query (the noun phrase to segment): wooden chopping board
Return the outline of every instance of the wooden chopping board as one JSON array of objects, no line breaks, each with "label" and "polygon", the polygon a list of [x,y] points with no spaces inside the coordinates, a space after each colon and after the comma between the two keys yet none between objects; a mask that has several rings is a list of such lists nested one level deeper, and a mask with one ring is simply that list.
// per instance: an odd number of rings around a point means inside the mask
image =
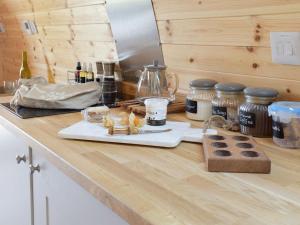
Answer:
[{"label": "wooden chopping board", "polygon": [[[202,143],[203,137],[203,129],[197,128],[191,128],[191,123],[168,121],[165,126],[156,127],[145,125],[142,129],[149,130],[159,130],[172,129],[172,131],[163,133],[148,134],[128,135],[114,135],[112,136],[107,134],[107,129],[100,124],[90,123],[86,121],[81,121],[71,126],[59,131],[58,135],[63,138],[68,139],[73,139],[95,141],[129,144],[142,145],[162,147],[169,148],[173,148],[179,145],[182,141],[198,143]],[[209,129],[206,134],[212,135],[217,133],[217,131],[213,129]]]}]

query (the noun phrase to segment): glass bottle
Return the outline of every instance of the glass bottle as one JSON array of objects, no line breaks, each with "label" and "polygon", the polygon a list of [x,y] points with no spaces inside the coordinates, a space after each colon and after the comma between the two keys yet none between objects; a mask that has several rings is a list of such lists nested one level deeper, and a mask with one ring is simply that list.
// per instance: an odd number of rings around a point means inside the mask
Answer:
[{"label": "glass bottle", "polygon": [[102,89],[102,103],[107,106],[109,107],[113,107],[115,104],[117,96],[117,87],[114,72],[115,74],[115,63],[113,62],[106,62],[104,63],[103,64],[103,69],[104,75],[103,73]]},{"label": "glass bottle", "polygon": [[83,63],[83,66],[81,71],[80,72],[80,83],[86,83],[87,73],[87,68],[86,63]]},{"label": "glass bottle", "polygon": [[244,102],[244,96],[243,91],[245,88],[245,86],[241,84],[237,83],[220,83],[215,86],[215,87],[217,94],[217,96],[213,99],[212,104],[212,114],[224,117],[224,118],[230,125],[230,130],[234,131],[238,131],[240,130],[239,121],[239,109],[240,105]]},{"label": "glass bottle", "polygon": [[76,83],[80,83],[80,74],[82,67],[81,68],[81,63],[79,62],[77,62],[77,65],[75,73],[75,81]]},{"label": "glass bottle", "polygon": [[86,81],[89,82],[93,82],[95,80],[94,75],[92,64],[93,63],[89,63],[89,69],[88,67],[87,77]]},{"label": "glass bottle", "polygon": [[251,135],[255,137],[272,137],[272,118],[268,114],[268,107],[275,99],[278,95],[278,92],[276,90],[268,88],[245,88],[244,93],[246,98],[246,102],[240,106],[240,123],[241,133],[247,135]]},{"label": "glass bottle", "polygon": [[22,56],[22,64],[20,70],[20,78],[23,79],[30,79],[32,76],[31,72],[28,65],[28,56],[26,51],[23,51]]},{"label": "glass bottle", "polygon": [[209,119],[212,115],[212,101],[215,96],[215,91],[214,87],[217,82],[213,80],[203,79],[198,79],[191,82],[190,83],[190,91],[186,99],[186,115],[188,119],[195,120],[204,121]]}]

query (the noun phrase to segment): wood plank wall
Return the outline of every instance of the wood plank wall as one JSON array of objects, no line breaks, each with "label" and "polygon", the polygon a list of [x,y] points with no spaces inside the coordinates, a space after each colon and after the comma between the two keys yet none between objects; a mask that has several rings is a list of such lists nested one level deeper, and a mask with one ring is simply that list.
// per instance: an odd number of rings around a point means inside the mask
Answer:
[{"label": "wood plank wall", "polygon": [[[117,56],[114,42],[112,36],[105,8],[105,0],[5,0],[0,0],[0,20],[5,26],[7,33],[0,34],[1,64],[2,71],[0,78],[8,80],[12,80],[17,78],[21,60],[21,53],[23,49],[28,49],[30,66],[32,73],[46,75],[49,68],[55,76],[57,82],[66,82],[67,71],[75,67],[77,61],[94,62],[101,60],[117,60]],[[32,20],[36,23],[39,33],[31,36],[24,33],[21,28],[22,20]]]},{"label": "wood plank wall", "polygon": [[252,0],[248,1],[236,0],[154,0],[154,4],[166,63],[171,69],[179,74],[181,78],[181,88],[186,89],[190,80],[197,78],[214,78],[220,81],[238,81],[250,86],[264,86],[278,88],[284,98],[300,100],[300,66],[276,65],[272,63],[269,36],[269,31],[300,31],[300,0]]},{"label": "wood plank wall", "polygon": [[[300,0],[253,0],[249,1],[231,0],[153,0],[154,7],[157,19],[165,60],[170,70],[179,74],[181,90],[187,90],[189,81],[198,78],[213,78],[219,81],[232,81],[241,82],[250,86],[264,86],[277,88],[281,92],[282,98],[296,100],[300,100],[300,66],[278,65],[272,63],[269,36],[269,31],[300,31]],[[116,51],[105,10],[105,0],[0,0],[0,20],[6,25],[7,33],[0,34],[0,78],[15,78],[19,69],[21,49],[25,48],[29,50],[32,70],[38,74],[47,73],[47,61],[58,81],[66,81],[66,71],[73,68],[75,62],[79,60],[92,62],[107,59],[117,59]],[[20,22],[25,19],[34,19],[38,27],[40,34],[32,36],[25,35],[21,32]]]}]

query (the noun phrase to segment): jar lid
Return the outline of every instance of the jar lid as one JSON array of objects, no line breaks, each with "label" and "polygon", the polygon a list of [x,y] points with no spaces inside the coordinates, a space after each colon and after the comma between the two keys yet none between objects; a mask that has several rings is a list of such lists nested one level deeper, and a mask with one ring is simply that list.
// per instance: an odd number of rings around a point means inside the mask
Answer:
[{"label": "jar lid", "polygon": [[214,89],[214,86],[218,83],[214,80],[206,79],[197,79],[190,82],[190,87],[192,88],[205,90]]},{"label": "jar lid", "polygon": [[165,70],[166,68],[166,66],[160,65],[159,66],[159,62],[158,60],[154,60],[153,63],[154,64],[144,66],[144,68],[145,68],[151,71],[158,71]]},{"label": "jar lid", "polygon": [[282,112],[294,114],[297,116],[300,116],[300,102],[284,101],[280,101],[282,102],[276,102],[269,106],[269,113],[272,115],[276,114],[278,112]]},{"label": "jar lid", "polygon": [[246,88],[245,86],[239,83],[219,83],[215,85],[215,87],[217,91],[228,92],[232,92],[236,93],[241,92]]},{"label": "jar lid", "polygon": [[253,88],[249,87],[249,88],[244,89],[244,94],[247,96],[255,97],[268,98],[276,98],[279,94],[277,90],[270,88]]}]

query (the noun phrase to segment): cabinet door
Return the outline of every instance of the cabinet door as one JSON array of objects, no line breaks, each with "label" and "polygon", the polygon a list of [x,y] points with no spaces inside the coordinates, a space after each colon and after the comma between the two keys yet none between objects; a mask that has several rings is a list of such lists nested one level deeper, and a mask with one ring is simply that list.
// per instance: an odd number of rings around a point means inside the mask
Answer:
[{"label": "cabinet door", "polygon": [[47,161],[45,159],[42,155],[33,150],[33,164],[39,164],[40,168],[40,172],[34,173],[34,182],[35,224],[38,225],[129,225],[110,209],[96,199],[89,193]]},{"label": "cabinet door", "polygon": [[[0,124],[0,177],[1,181],[0,186],[0,224],[7,225],[30,225],[30,200],[29,179],[28,156],[28,149],[26,145],[15,136],[2,126]],[[26,162],[20,160],[20,164],[17,164],[16,157],[17,155],[21,156],[26,155]]]}]

